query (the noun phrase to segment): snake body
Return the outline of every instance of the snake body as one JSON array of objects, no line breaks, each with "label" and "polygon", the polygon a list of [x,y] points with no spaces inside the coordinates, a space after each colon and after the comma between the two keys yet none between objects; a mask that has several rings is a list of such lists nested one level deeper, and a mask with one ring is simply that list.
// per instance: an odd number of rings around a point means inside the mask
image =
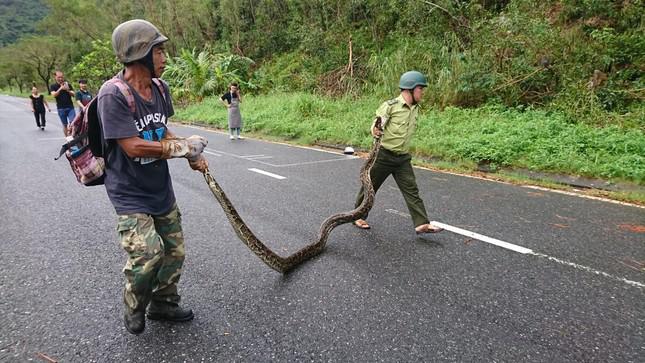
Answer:
[{"label": "snake body", "polygon": [[360,180],[364,190],[364,197],[360,205],[353,210],[334,214],[325,219],[321,224],[317,240],[286,257],[278,255],[258,239],[243,220],[209,170],[204,171],[204,176],[209,188],[221,206],[230,224],[241,241],[266,264],[273,269],[284,274],[311,258],[319,254],[323,251],[330,233],[337,226],[354,221],[364,216],[371,208],[373,204],[375,193],[370,177],[370,171],[376,159],[381,143],[380,138],[376,138],[371,149],[368,157],[360,171]]}]

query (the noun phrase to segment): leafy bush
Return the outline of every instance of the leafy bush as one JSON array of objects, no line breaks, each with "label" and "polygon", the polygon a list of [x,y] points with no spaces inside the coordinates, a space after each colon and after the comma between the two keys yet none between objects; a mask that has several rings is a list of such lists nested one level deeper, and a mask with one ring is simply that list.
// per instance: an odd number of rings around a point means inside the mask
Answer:
[{"label": "leafy bush", "polygon": [[213,54],[209,47],[199,52],[194,49],[190,51],[182,49],[179,56],[169,58],[163,78],[168,81],[175,96],[186,101],[201,101],[204,97],[225,92],[231,82],[235,82],[247,89],[255,89],[256,85],[248,81],[250,72],[250,66],[254,63],[251,59],[231,54]]},{"label": "leafy bush", "polygon": [[122,66],[118,61],[112,50],[111,41],[107,40],[96,40],[91,43],[91,51],[84,55],[79,62],[75,64],[70,75],[72,79],[87,79],[89,87],[97,89],[101,86],[103,82],[111,78],[118,73]]}]

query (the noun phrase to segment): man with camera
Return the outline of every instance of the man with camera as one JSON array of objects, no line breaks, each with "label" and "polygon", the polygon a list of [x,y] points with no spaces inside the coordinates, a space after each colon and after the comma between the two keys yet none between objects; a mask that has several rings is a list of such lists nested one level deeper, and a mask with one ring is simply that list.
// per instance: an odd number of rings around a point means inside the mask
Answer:
[{"label": "man with camera", "polygon": [[55,97],[56,100],[57,110],[59,117],[63,126],[63,131],[66,137],[69,134],[68,125],[76,116],[72,99],[75,95],[74,91],[67,81],[65,81],[63,71],[57,70],[54,75],[56,82],[50,86],[51,95]]}]

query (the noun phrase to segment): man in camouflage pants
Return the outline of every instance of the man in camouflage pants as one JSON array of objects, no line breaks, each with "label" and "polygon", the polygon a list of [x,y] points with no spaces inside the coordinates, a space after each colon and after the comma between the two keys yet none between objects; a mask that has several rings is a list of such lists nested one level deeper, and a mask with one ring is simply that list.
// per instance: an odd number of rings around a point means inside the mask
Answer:
[{"label": "man in camouflage pants", "polygon": [[117,26],[112,35],[112,43],[116,56],[124,65],[124,69],[114,79],[103,84],[99,92],[97,109],[105,140],[104,151],[106,161],[105,188],[118,216],[117,228],[122,246],[129,256],[124,270],[126,278],[124,293],[124,321],[126,329],[133,334],[140,334],[145,328],[145,318],[156,320],[179,321],[192,320],[193,311],[179,306],[180,298],[177,289],[184,259],[184,241],[181,223],[181,214],[177,206],[166,159],[184,157],[194,170],[205,171],[209,164],[201,153],[208,142],[202,137],[177,138],[167,127],[168,118],[175,113],[167,84],[157,78],[163,73],[166,58],[163,45],[168,39],[152,24],[144,20],[131,20]]}]

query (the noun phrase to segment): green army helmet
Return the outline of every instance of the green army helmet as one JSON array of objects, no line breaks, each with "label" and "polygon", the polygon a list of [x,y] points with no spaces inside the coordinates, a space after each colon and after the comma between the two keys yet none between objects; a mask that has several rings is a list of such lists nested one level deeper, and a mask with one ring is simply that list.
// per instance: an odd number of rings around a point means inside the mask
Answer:
[{"label": "green army helmet", "polygon": [[418,86],[427,87],[428,85],[426,77],[421,73],[417,71],[408,71],[401,76],[399,84],[399,88],[403,90],[411,90]]},{"label": "green army helmet", "polygon": [[134,19],[123,23],[117,26],[112,33],[112,44],[115,54],[120,62],[125,64],[140,60],[147,56],[151,49],[157,45],[165,42],[169,39],[161,33],[156,26],[146,20],[138,19]]}]

